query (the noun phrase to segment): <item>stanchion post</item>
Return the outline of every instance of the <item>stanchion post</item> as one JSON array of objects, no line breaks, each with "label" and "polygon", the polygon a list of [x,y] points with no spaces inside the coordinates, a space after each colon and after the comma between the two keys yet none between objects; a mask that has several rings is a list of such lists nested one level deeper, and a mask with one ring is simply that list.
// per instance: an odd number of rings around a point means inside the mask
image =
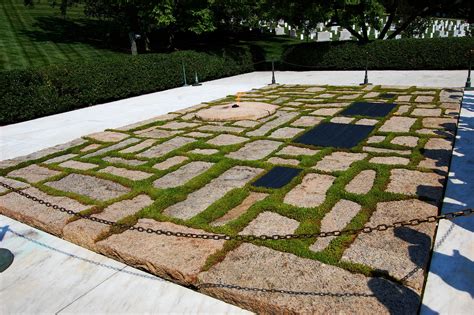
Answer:
[{"label": "stanchion post", "polygon": [[365,71],[364,82],[360,84],[361,86],[364,85],[371,85],[371,83],[369,83],[368,76],[368,70],[369,54],[367,50],[366,52],[366,60]]},{"label": "stanchion post", "polygon": [[188,86],[186,76],[186,72],[184,62],[182,62],[182,66],[183,78],[184,83],[183,86]]},{"label": "stanchion post", "polygon": [[196,71],[195,74],[195,82],[191,85],[194,86],[199,86],[203,85],[199,82],[198,76]]},{"label": "stanchion post", "polygon": [[272,80],[270,85],[272,85],[276,84],[275,74],[274,71],[275,71],[274,64],[274,60],[271,61],[272,67]]},{"label": "stanchion post", "polygon": [[471,75],[472,61],[472,57],[474,50],[470,50],[469,53],[469,61],[468,72],[468,76],[465,85],[465,90],[473,90],[473,88],[471,86]]}]

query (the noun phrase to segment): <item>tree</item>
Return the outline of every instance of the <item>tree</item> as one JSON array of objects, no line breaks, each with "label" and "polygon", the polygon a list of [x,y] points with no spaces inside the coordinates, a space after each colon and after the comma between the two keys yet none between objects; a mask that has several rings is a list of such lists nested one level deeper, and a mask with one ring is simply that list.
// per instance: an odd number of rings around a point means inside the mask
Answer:
[{"label": "tree", "polygon": [[[66,18],[67,14],[67,10],[68,8],[81,2],[81,0],[48,0],[48,1],[52,7],[58,7],[59,5],[60,12],[62,17]],[[24,5],[29,7],[33,7],[34,5],[34,0],[24,0]]]}]

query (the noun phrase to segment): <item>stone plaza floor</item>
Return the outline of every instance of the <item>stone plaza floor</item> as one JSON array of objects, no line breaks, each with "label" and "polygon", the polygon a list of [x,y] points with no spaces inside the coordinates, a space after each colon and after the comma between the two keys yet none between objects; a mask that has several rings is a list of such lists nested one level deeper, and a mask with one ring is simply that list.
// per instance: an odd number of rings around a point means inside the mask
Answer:
[{"label": "stone plaza floor", "polygon": [[[349,87],[290,85],[277,85],[254,90],[153,118],[139,123],[92,134],[63,145],[21,158],[0,161],[2,181],[54,204],[98,218],[148,228],[190,233],[245,234],[300,234],[353,228],[437,215],[443,194],[460,107],[461,91],[454,89],[388,86]],[[3,189],[0,193],[1,213],[95,251],[218,298],[256,312],[380,312],[413,313],[418,310],[432,241],[436,226],[428,224],[382,232],[317,239],[243,242],[178,238],[121,229],[75,217],[46,207]],[[243,120],[224,122],[203,121],[196,116],[205,108],[243,101],[271,103],[277,106],[276,112],[258,120]],[[256,292],[219,287],[219,283],[252,288],[288,290],[293,294]],[[312,141],[323,138],[325,143]]]}]

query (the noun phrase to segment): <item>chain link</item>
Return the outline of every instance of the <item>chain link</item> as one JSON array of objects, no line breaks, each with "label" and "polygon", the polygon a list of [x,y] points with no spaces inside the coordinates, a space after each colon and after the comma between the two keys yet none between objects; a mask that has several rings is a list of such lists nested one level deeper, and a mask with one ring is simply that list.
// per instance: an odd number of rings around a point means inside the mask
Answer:
[{"label": "chain link", "polygon": [[400,221],[389,224],[380,224],[373,227],[367,226],[357,229],[351,229],[305,234],[264,235],[233,235],[219,234],[174,232],[176,231],[147,228],[119,223],[79,213],[74,211],[38,198],[0,181],[0,185],[26,198],[50,208],[84,219],[123,229],[131,230],[146,233],[167,236],[212,240],[231,240],[247,242],[255,241],[280,240],[308,239],[328,237],[335,237],[345,235],[355,235],[361,233],[369,233],[409,226],[416,226],[426,223],[434,223],[443,220],[452,220],[458,217],[462,217],[469,216],[474,214],[474,209],[470,208],[459,211],[447,213],[440,215],[411,219],[407,221]]}]

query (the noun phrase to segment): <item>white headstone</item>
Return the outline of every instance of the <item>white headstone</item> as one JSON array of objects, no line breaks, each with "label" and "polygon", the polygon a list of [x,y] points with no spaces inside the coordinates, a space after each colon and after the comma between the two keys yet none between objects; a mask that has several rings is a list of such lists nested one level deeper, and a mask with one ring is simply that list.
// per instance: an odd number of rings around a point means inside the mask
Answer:
[{"label": "white headstone", "polygon": [[290,37],[295,38],[297,37],[296,30],[294,29],[290,29],[290,33],[289,31]]},{"label": "white headstone", "polygon": [[275,28],[275,34],[279,36],[281,35],[285,35],[286,34],[285,31],[284,27],[279,26]]},{"label": "white headstone", "polygon": [[316,41],[320,42],[329,41],[331,40],[331,37],[332,33],[325,31],[321,32],[317,32],[317,37]]},{"label": "white headstone", "polygon": [[340,33],[339,39],[340,41],[351,40],[352,35],[351,34],[347,29],[343,29]]},{"label": "white headstone", "polygon": [[304,40],[305,38],[304,34],[300,34],[300,40]]}]

